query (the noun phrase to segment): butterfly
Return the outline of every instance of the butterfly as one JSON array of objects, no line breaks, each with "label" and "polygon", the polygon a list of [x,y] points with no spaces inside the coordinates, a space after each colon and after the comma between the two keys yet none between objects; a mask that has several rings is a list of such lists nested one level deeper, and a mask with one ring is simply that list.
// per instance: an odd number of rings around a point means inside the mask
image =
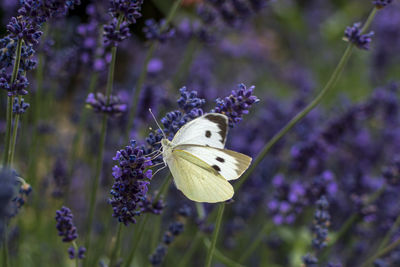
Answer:
[{"label": "butterfly", "polygon": [[174,180],[176,186],[188,199],[198,202],[204,202],[213,203],[225,201],[231,199],[234,194],[233,186],[228,181],[238,179],[250,165],[252,159],[248,156],[231,150],[224,149],[228,131],[228,116],[217,113],[208,113],[189,122],[180,128],[171,142],[165,137],[161,140],[163,161],[169,168]]}]

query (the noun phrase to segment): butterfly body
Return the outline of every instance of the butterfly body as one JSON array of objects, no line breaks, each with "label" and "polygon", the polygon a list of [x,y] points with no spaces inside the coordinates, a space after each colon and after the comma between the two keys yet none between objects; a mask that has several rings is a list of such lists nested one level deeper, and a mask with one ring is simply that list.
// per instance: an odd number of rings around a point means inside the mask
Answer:
[{"label": "butterfly body", "polygon": [[209,113],[193,120],[186,124],[177,132],[172,141],[165,138],[161,140],[163,160],[173,175],[176,186],[185,196],[194,201],[214,203],[228,200],[233,197],[234,192],[232,187],[228,180],[233,180],[239,178],[243,172],[247,169],[251,161],[251,158],[243,154],[230,150],[224,149],[228,130],[228,119],[225,115],[216,113]]}]

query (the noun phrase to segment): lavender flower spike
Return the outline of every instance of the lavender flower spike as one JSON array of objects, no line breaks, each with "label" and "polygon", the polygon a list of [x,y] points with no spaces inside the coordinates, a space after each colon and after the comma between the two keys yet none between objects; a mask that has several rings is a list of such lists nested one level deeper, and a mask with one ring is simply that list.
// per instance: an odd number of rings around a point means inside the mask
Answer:
[{"label": "lavender flower spike", "polygon": [[253,91],[256,86],[252,86],[248,88],[243,84],[239,84],[237,90],[233,90],[231,95],[222,99],[219,98],[216,100],[217,104],[215,108],[212,112],[215,112],[224,114],[229,117],[229,122],[230,128],[237,124],[241,121],[244,114],[248,114],[248,111],[253,104],[259,102],[259,99],[253,95]]},{"label": "lavender flower spike", "polygon": [[63,236],[62,242],[69,242],[73,241],[78,237],[77,230],[73,222],[73,215],[70,209],[64,206],[61,209],[56,211],[56,215],[55,220],[56,218],[57,223],[56,227],[59,232],[59,236]]},{"label": "lavender flower spike", "polygon": [[373,30],[368,33],[364,34],[361,33],[361,24],[359,21],[358,23],[354,23],[353,26],[349,27],[346,28],[345,33],[343,39],[344,40],[352,43],[360,49],[369,50],[369,46],[371,41],[372,41],[372,37],[374,34]]},{"label": "lavender flower spike", "polygon": [[152,165],[150,158],[145,157],[142,147],[137,147],[135,141],[131,141],[131,145],[124,148],[126,149],[118,150],[113,160],[119,161],[119,164],[114,166],[113,169],[114,184],[110,193],[113,196],[108,200],[113,209],[113,216],[126,225],[130,223],[136,223],[135,217],[140,215],[143,204],[142,202],[146,200],[147,186],[152,176],[152,171],[146,168]]}]

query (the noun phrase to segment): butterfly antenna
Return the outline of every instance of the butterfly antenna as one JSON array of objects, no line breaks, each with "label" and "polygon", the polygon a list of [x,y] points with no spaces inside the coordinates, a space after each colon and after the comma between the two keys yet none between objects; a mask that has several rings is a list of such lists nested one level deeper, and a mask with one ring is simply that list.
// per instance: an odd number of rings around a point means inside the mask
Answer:
[{"label": "butterfly antenna", "polygon": [[163,135],[166,140],[166,136],[164,132],[160,126],[157,120],[152,112],[151,108],[149,108],[149,111],[156,123]]}]

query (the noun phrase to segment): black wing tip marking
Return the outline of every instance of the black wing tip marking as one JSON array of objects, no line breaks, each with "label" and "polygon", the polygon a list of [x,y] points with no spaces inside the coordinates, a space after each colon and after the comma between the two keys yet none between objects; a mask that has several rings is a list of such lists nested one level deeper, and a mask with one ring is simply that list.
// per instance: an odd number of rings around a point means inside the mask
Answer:
[{"label": "black wing tip marking", "polygon": [[[218,115],[214,114],[209,114],[205,115],[205,118],[217,124],[220,130],[219,134],[220,134],[222,138],[221,142],[223,143],[221,144],[225,144],[225,139],[226,141],[228,123],[227,118],[225,115],[219,114]],[[208,137],[207,135],[207,131],[206,134],[207,138]]]},{"label": "black wing tip marking", "polygon": [[218,172],[222,171],[221,170],[219,166],[215,165],[213,165],[212,168],[216,170]]},{"label": "black wing tip marking", "polygon": [[226,162],[225,161],[224,159],[220,157],[216,157],[216,160],[222,163]]}]

